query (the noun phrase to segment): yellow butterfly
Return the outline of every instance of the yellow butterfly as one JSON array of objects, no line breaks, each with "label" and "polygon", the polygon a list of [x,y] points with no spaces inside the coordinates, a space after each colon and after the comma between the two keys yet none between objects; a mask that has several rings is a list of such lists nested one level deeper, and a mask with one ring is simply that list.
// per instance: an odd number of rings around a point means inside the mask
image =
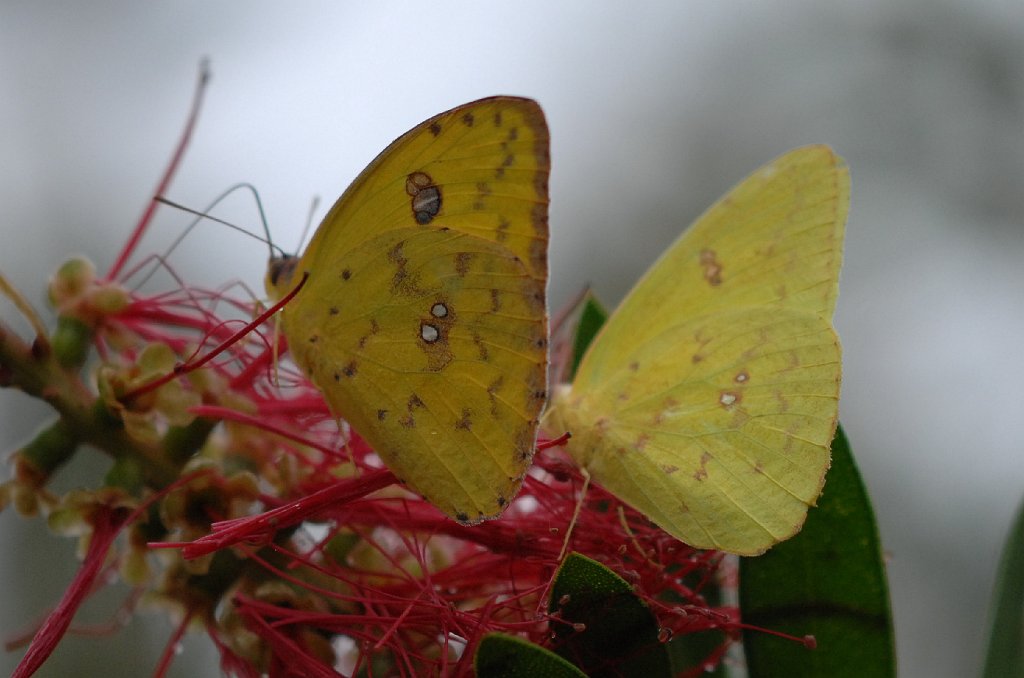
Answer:
[{"label": "yellow butterfly", "polygon": [[849,175],[844,162],[825,146],[811,146],[789,152],[749,176],[696,221],[641,279],[596,336],[582,360],[571,385],[557,389],[541,426],[550,433],[572,432],[565,448],[592,478],[668,532],[690,545],[752,556],[797,533],[823,486],[837,420],[841,370],[839,342],[831,323],[836,299],[844,229],[849,204]]},{"label": "yellow butterfly", "polygon": [[403,482],[459,522],[470,524],[499,515],[518,491],[533,454],[540,413],[546,401],[547,333],[545,290],[547,276],[549,137],[544,115],[534,100],[497,96],[465,104],[423,122],[393,142],[356,179],[327,214],[302,256],[271,259],[266,283],[269,296],[279,300],[308,275],[304,286],[283,310],[283,329],[293,359],[322,391],[333,413],[349,422]]}]

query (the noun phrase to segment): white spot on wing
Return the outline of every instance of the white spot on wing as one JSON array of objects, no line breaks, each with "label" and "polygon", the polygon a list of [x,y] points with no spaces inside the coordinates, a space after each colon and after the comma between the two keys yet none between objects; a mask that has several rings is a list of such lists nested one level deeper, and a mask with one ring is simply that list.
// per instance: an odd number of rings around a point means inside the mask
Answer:
[{"label": "white spot on wing", "polygon": [[439,337],[439,331],[435,326],[425,323],[421,325],[421,338],[428,343],[434,343]]}]

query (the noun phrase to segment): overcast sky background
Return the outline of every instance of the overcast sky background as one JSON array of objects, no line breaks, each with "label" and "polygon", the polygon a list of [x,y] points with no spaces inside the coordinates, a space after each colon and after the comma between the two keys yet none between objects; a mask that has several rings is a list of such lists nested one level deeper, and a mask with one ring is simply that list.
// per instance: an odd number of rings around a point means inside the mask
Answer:
[{"label": "overcast sky background", "polygon": [[[841,416],[876,505],[889,568],[902,676],[966,676],[978,672],[998,551],[1024,487],[1021,437],[1024,312],[1024,4],[1007,0],[864,2],[823,7],[820,2],[547,2],[481,3],[425,2],[335,3],[45,3],[5,0],[0,5],[0,269],[35,301],[42,298],[47,275],[71,253],[84,253],[105,270],[150,194],[184,123],[199,58],[211,57],[213,79],[199,127],[170,197],[198,208],[231,184],[246,180],[259,188],[275,238],[287,248],[297,241],[313,195],[330,204],[359,170],[395,137],[430,115],[475,98],[499,93],[532,96],[545,108],[552,134],[550,305],[556,309],[588,282],[611,305],[694,217],[748,172],[794,146],[821,142],[831,144],[852,166],[853,194],[837,322],[845,351]],[[7,512],[0,516],[0,633],[9,636],[54,603],[74,571],[73,544]],[[158,612],[106,639],[70,639],[38,675],[59,676],[95,661],[113,675],[149,675],[171,626]],[[214,285],[236,278],[260,289],[266,249],[221,227],[207,225],[176,253],[172,264],[192,282]],[[14,393],[0,392],[0,451],[13,450],[50,418],[46,408]],[[218,675],[207,641],[189,638],[171,676]],[[143,251],[157,252],[188,220],[165,209]],[[221,213],[239,223],[256,225],[252,204],[238,198]],[[0,655],[0,671],[12,669],[21,653]]]}]

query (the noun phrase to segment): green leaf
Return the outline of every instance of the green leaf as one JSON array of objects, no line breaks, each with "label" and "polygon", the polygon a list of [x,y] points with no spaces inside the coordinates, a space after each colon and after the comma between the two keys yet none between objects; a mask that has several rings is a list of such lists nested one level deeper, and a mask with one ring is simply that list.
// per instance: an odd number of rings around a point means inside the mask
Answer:
[{"label": "green leaf", "polygon": [[490,633],[483,638],[478,646],[474,660],[474,665],[478,678],[585,678],[585,674],[568,661],[548,650],[518,637],[500,633]]},{"label": "green leaf", "polygon": [[1022,502],[1005,543],[997,576],[992,605],[990,638],[983,674],[984,678],[1018,678],[1024,676],[1024,504]]},{"label": "green leaf", "polygon": [[608,317],[608,312],[592,293],[588,291],[579,308],[579,318],[573,339],[570,377],[574,376],[587,349]]},{"label": "green leaf", "polygon": [[801,533],[758,557],[740,559],[740,605],[744,623],[799,636],[814,635],[818,648],[811,650],[799,643],[754,630],[745,630],[743,635],[749,675],[754,678],[765,676],[878,676],[895,676],[895,650],[887,582],[874,514],[844,434],[840,428],[832,444],[832,464],[823,493],[816,508],[812,508]]},{"label": "green leaf", "polygon": [[551,621],[558,653],[580,667],[587,676],[672,676],[671,665],[666,645],[659,641],[657,621],[649,608],[635,593],[627,582],[605,566],[578,553],[571,553],[563,561],[552,588],[549,611],[553,613],[559,612],[559,620]]}]

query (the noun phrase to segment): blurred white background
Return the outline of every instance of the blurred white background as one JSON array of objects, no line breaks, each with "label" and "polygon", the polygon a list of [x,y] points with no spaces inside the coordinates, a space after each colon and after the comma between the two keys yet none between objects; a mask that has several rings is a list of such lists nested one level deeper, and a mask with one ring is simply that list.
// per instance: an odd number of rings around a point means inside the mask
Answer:
[{"label": "blurred white background", "polygon": [[[1024,4],[1010,0],[911,0],[825,5],[817,1],[553,2],[468,3],[436,2],[323,3],[42,3],[6,0],[0,5],[0,270],[38,302],[48,275],[68,254],[83,253],[106,269],[154,187],[185,119],[200,56],[210,56],[214,77],[197,133],[170,196],[197,209],[234,182],[250,181],[260,189],[275,238],[287,248],[296,243],[313,195],[330,204],[362,167],[393,138],[432,114],[481,96],[503,93],[533,96],[545,107],[552,133],[551,301],[557,309],[589,281],[609,304],[615,304],[639,275],[696,215],[745,174],[789,148],[816,141],[834,145],[852,167],[853,198],[837,323],[845,346],[842,418],[874,500],[887,550],[901,673],[905,676],[970,676],[980,669],[990,592],[1000,545],[1024,486],[1021,440],[1024,312]],[[8,511],[0,516],[0,631],[6,637],[21,629],[55,601],[74,571],[73,544]],[[150,614],[112,637],[68,639],[39,675],[149,675],[171,626],[161,614]],[[172,264],[192,282],[217,284],[236,278],[260,289],[266,248],[209,223],[176,252]],[[0,392],[0,449],[11,451],[50,418],[47,409],[16,393]],[[171,676],[217,675],[215,659],[203,637],[188,640]],[[158,252],[188,219],[164,209],[142,251]],[[238,198],[220,212],[236,222],[257,226],[251,202]],[[0,655],[0,670],[11,670],[21,653]]]}]

